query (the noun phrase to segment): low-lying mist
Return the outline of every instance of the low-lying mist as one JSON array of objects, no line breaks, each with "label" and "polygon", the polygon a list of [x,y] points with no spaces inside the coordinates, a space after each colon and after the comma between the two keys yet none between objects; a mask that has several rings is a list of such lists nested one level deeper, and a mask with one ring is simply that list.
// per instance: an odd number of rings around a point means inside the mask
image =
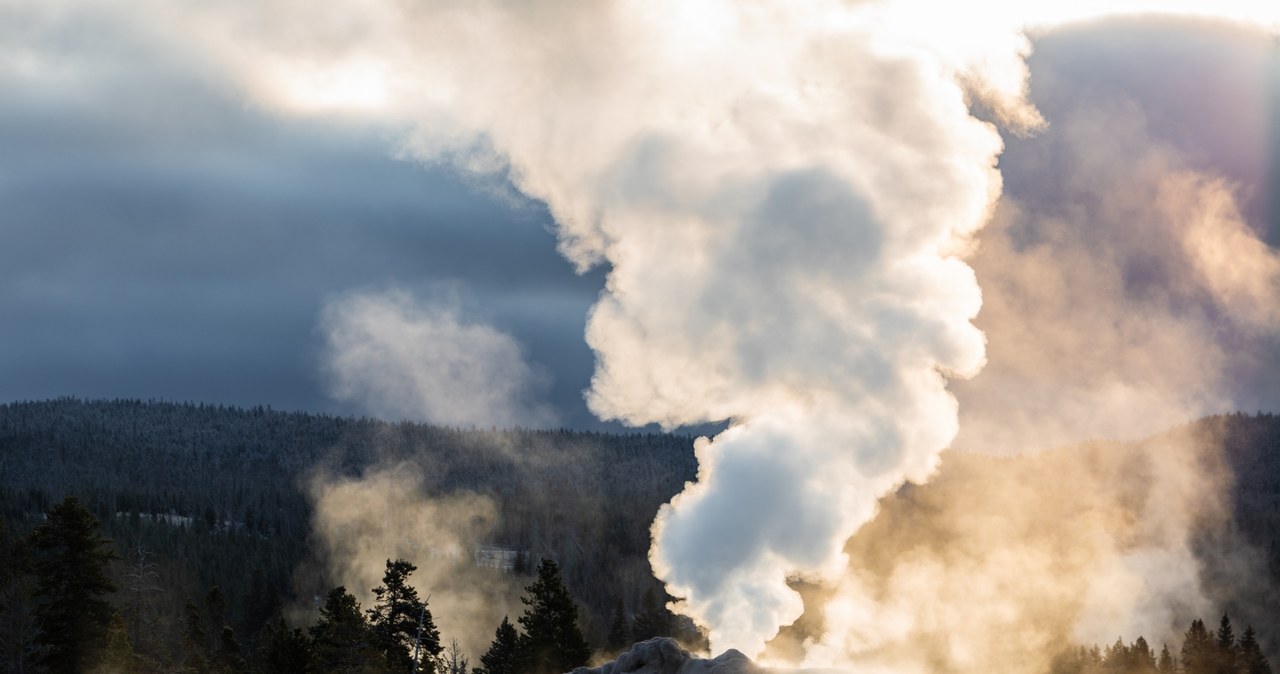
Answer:
[{"label": "low-lying mist", "polygon": [[908,484],[881,501],[879,513],[845,546],[851,565],[837,584],[814,585],[795,580],[806,600],[806,615],[772,642],[764,660],[811,666],[852,666],[855,671],[1046,673],[1053,658],[1065,649],[1144,637],[1157,652],[1164,643],[1175,652],[1191,619],[1216,617],[1229,609],[1237,625],[1273,623],[1280,594],[1269,579],[1264,554],[1239,536],[1226,495],[1233,478],[1221,455],[1222,418],[1180,428],[1133,443],[1098,442],[1019,457],[1000,457],[953,451],[944,454],[941,468],[926,485]]},{"label": "low-lying mist", "polygon": [[409,580],[422,598],[429,598],[429,606],[444,643],[456,638],[465,652],[479,654],[486,649],[493,630],[504,617],[520,614],[520,579],[501,569],[477,564],[476,550],[491,541],[500,516],[494,498],[466,491],[430,496],[426,493],[420,464],[403,463],[373,468],[358,477],[339,477],[320,472],[311,478],[309,492],[314,504],[313,550],[315,566],[304,567],[308,573],[321,574],[328,586],[344,585],[366,608],[373,604],[373,588],[381,585],[387,560],[406,559],[418,567]]}]

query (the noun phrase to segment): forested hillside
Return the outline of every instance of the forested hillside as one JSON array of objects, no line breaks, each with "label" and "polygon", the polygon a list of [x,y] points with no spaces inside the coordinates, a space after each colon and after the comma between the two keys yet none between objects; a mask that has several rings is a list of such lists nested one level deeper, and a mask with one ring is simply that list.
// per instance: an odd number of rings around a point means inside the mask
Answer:
[{"label": "forested hillside", "polygon": [[[566,587],[581,609],[577,619],[593,649],[618,648],[629,640],[682,629],[662,607],[661,589],[648,570],[649,525],[657,509],[697,474],[691,438],[677,435],[462,429],[254,409],[158,402],[61,400],[0,405],[0,548],[12,552],[66,496],[75,496],[99,522],[116,558],[108,564],[108,575],[117,588],[110,599],[135,647],[155,667],[184,661],[194,628],[208,639],[206,651],[217,652],[222,624],[230,628],[225,636],[249,659],[271,639],[292,634],[277,620],[285,608],[295,628],[323,613],[323,579],[300,572],[317,546],[307,485],[317,472],[354,478],[379,465],[415,472],[427,497],[466,491],[488,496],[498,506],[499,523],[474,560],[527,586],[541,558],[555,559]],[[1229,536],[1205,532],[1198,555],[1225,559],[1236,553],[1212,546],[1247,544],[1262,555],[1270,577],[1220,593],[1220,613],[1246,616],[1265,649],[1274,649],[1278,619],[1262,625],[1241,593],[1280,584],[1280,416],[1232,415],[1205,419],[1170,434],[1213,436],[1231,470]],[[1087,463],[1124,455],[1126,445],[1064,449],[1025,459],[949,455],[932,484],[908,487],[885,500],[882,515],[850,544],[852,553],[875,574],[879,557],[867,551],[922,546],[921,537],[951,535],[929,517],[946,491],[981,474],[1028,474],[1055,461]],[[31,582],[18,574],[0,588],[0,655],[9,671],[31,659]],[[1146,662],[1146,650],[1079,651],[1065,642],[1061,671],[1083,671],[1107,661],[1109,651]],[[1231,573],[1227,565],[1206,564],[1207,573]],[[496,623],[479,636],[488,642]]]},{"label": "forested hillside", "polygon": [[[136,401],[61,400],[0,405],[0,511],[12,536],[29,532],[62,497],[74,494],[102,523],[122,559],[113,566],[123,600],[146,605],[147,617],[158,626],[178,625],[187,602],[200,603],[211,588],[218,587],[226,601],[228,621],[243,638],[256,634],[272,614],[294,601],[299,584],[309,593],[317,580],[294,577],[312,545],[306,482],[316,469],[353,477],[378,464],[418,471],[428,496],[466,490],[493,496],[500,509],[500,527],[486,545],[515,552],[515,574],[529,575],[542,555],[558,559],[567,585],[584,608],[583,625],[595,642],[602,642],[617,603],[638,612],[645,596],[660,587],[647,570],[648,527],[657,509],[696,474],[690,437],[659,434],[620,435],[566,431],[472,430],[254,409]],[[176,650],[180,635],[175,626],[156,648]]]}]

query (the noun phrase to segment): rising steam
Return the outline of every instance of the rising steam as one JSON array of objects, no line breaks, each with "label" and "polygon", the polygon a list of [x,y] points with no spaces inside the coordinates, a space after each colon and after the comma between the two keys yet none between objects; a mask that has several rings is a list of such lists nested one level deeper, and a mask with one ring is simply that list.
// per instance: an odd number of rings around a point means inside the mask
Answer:
[{"label": "rising steam", "polygon": [[312,476],[307,491],[315,507],[313,525],[318,545],[314,552],[328,587],[343,585],[366,607],[373,606],[373,588],[381,585],[387,559],[404,558],[418,567],[409,580],[427,602],[445,642],[456,637],[469,653],[482,653],[487,646],[489,635],[504,615],[518,615],[520,587],[513,577],[498,570],[478,566],[474,556],[478,546],[488,542],[499,523],[498,508],[490,497],[464,491],[427,497],[423,481],[424,466],[417,463],[398,463],[376,467],[357,477],[340,477],[321,471]]},{"label": "rising steam", "polygon": [[462,317],[460,310],[450,305],[419,302],[403,289],[377,293],[352,293],[331,301],[325,308],[322,325],[326,340],[325,363],[334,397],[359,404],[365,412],[395,419],[411,419],[446,425],[546,427],[553,424],[555,417],[544,401],[547,375],[526,362],[520,344],[509,335],[485,323]]},{"label": "rising steam", "polygon": [[[788,579],[835,581],[846,572],[845,542],[875,513],[877,500],[906,480],[925,481],[958,431],[957,404],[947,380],[974,376],[985,362],[984,336],[973,324],[982,300],[975,271],[964,261],[1001,193],[999,125],[1021,135],[1043,128],[1043,118],[1026,100],[1027,23],[1077,20],[1124,9],[1157,9],[1166,3],[1022,3],[681,1],[404,3],[345,0],[305,6],[286,0],[198,6],[153,1],[156,17],[193,28],[192,41],[231,66],[261,102],[290,112],[371,115],[398,125],[406,155],[497,176],[546,203],[558,223],[561,249],[578,268],[609,264],[608,284],[591,314],[586,337],[599,360],[587,401],[600,417],[667,426],[729,420],[727,431],[697,443],[699,479],[662,510],[653,528],[652,565],[687,613],[708,629],[714,651],[734,646],[753,656],[804,608]],[[1162,174],[1147,186],[1217,198],[1180,228],[1186,258],[1214,297],[1231,306],[1274,308],[1272,288],[1256,283],[1254,268],[1274,274],[1275,258],[1238,220],[1225,185],[1192,172]],[[817,649],[838,659],[885,636],[860,632],[857,612],[876,605],[850,580],[839,587],[840,610],[850,617]],[[1034,275],[1034,258],[997,240],[983,255],[1019,262],[995,287],[1007,289]],[[1177,351],[1203,334],[1176,321],[1167,336],[1159,322],[1136,325],[1150,343]],[[903,598],[877,605],[927,613],[907,586],[888,585]],[[955,577],[926,558],[916,571],[948,582]],[[1214,401],[1211,387],[1177,404],[1188,410]],[[1222,2],[1216,11],[1244,18],[1244,3]],[[1063,342],[1063,362],[1089,348]],[[1111,292],[1102,276],[1089,296]],[[398,308],[392,325],[413,327]]]}]

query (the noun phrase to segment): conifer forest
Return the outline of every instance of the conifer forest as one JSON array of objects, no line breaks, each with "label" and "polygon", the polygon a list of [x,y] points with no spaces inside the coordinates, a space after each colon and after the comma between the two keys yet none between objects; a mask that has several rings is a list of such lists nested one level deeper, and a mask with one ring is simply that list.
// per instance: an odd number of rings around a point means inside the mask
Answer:
[{"label": "conifer forest", "polygon": [[[0,670],[8,672],[424,672],[438,674],[554,674],[605,661],[637,641],[672,635],[692,651],[707,647],[695,625],[667,609],[670,598],[648,568],[649,525],[660,506],[696,477],[692,438],[682,435],[467,429],[230,407],[133,400],[61,400],[0,405],[0,581]],[[1205,585],[1217,603],[1161,634],[1118,634],[1113,642],[1082,643],[1066,638],[1054,644],[1050,674],[1109,672],[1182,672],[1188,674],[1261,674],[1271,672],[1280,640],[1280,542],[1280,416],[1233,415],[1208,418],[1169,433],[1215,433],[1234,475],[1224,529],[1201,531],[1195,543]],[[340,485],[375,472],[413,473],[412,490],[423,499],[469,493],[493,504],[490,522],[459,556],[432,548],[384,550],[371,587],[345,587],[329,569],[340,555],[319,539],[320,477]],[[444,560],[471,583],[512,589],[509,604],[496,600],[488,617],[447,599],[449,581],[437,573],[430,588],[414,582]],[[881,517],[912,523],[907,529],[928,535],[929,489],[946,489],[908,484],[883,501]],[[958,456],[944,459],[941,477],[969,470],[1008,471],[1043,459]],[[874,522],[848,548],[916,545],[877,531]],[[812,626],[796,624],[770,646],[780,656]],[[1245,554],[1256,557],[1258,577],[1233,576]],[[1056,450],[1087,458],[1089,447]]]}]

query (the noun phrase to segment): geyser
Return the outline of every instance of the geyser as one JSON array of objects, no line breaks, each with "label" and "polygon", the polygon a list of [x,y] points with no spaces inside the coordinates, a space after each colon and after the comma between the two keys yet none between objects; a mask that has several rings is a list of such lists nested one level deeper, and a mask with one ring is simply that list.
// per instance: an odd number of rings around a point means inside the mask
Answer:
[{"label": "geyser", "polygon": [[803,609],[788,579],[830,579],[845,572],[843,545],[874,512],[878,498],[907,480],[925,480],[957,433],[957,406],[946,381],[975,374],[985,360],[983,335],[972,325],[982,300],[975,274],[963,259],[1002,191],[996,161],[1002,146],[995,122],[1018,134],[1036,129],[1041,118],[1024,100],[1027,22],[1083,19],[1128,8],[1161,9],[1161,3],[1023,3],[674,1],[406,3],[339,0],[299,13],[295,3],[271,2],[167,7],[210,53],[224,58],[268,105],[309,114],[338,102],[299,85],[333,73],[351,113],[401,125],[405,156],[451,163],[542,200],[556,219],[562,252],[579,268],[608,263],[608,283],[591,313],[586,336],[598,359],[588,403],[601,418],[669,426],[728,420],[727,431],[698,443],[699,478],[661,512],[653,527],[652,565],[685,612],[708,630],[714,653],[733,647],[753,657]]},{"label": "geyser", "polygon": [[730,650],[714,658],[700,658],[692,655],[671,638],[659,637],[637,643],[620,655],[615,660],[594,668],[581,667],[573,670],[573,674],[763,674],[763,670],[739,651]]}]

